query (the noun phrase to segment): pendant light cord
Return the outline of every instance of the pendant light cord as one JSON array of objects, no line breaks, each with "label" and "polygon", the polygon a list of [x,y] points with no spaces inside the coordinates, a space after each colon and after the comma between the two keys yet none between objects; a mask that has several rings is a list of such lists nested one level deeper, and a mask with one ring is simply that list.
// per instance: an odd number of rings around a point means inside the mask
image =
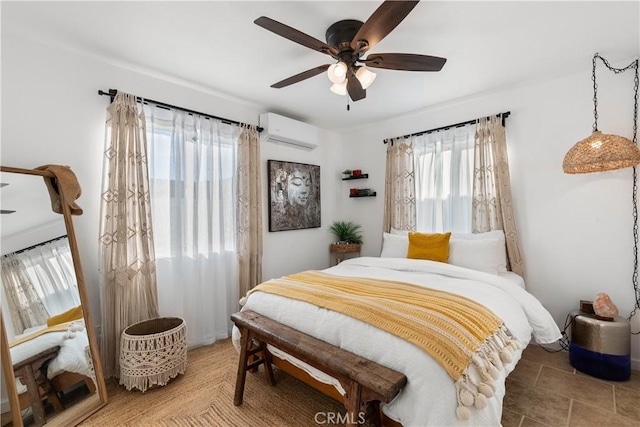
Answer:
[{"label": "pendant light cord", "polygon": [[[616,74],[619,74],[630,69],[635,69],[634,84],[634,105],[633,128],[633,135],[632,142],[637,146],[638,114],[638,93],[639,85],[638,58],[626,67],[622,68],[615,68],[611,66],[607,60],[596,53],[593,58],[593,68],[592,77],[594,93],[594,117],[593,132],[597,131],[597,122],[598,118],[597,107],[597,100],[596,65],[596,60],[600,59],[608,69]],[[633,214],[633,268],[632,283],[634,290],[634,294],[635,304],[627,320],[630,322],[640,308],[640,289],[638,286],[638,247],[639,243],[638,228],[638,217],[637,196],[638,182],[637,166],[633,166],[632,206]],[[640,330],[637,332],[632,332],[633,335],[640,335]]]},{"label": "pendant light cord", "polygon": [[[607,60],[596,53],[593,58],[592,78],[593,84],[594,118],[593,131],[598,131],[597,124],[598,117],[597,108],[597,96],[596,69],[596,60],[600,59],[608,69],[616,74],[620,74],[630,69],[635,69],[634,84],[634,98],[633,133],[632,142],[637,146],[638,114],[638,94],[639,84],[638,59],[637,59],[624,68],[615,68],[611,66]],[[630,322],[640,308],[640,289],[638,286],[638,247],[639,243],[638,228],[638,215],[637,198],[638,182],[637,166],[633,166],[632,204],[633,216],[633,268],[632,283],[634,290],[634,294],[635,304],[627,320]],[[640,330],[637,332],[632,332],[633,335],[640,335]]]}]

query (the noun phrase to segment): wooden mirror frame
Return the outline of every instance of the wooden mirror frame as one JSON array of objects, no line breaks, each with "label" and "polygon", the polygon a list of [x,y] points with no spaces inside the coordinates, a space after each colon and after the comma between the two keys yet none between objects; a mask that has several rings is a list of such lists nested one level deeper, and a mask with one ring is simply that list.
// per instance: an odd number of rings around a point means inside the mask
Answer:
[{"label": "wooden mirror frame", "polygon": [[[72,419],[66,425],[75,426],[96,412],[107,404],[108,400],[107,391],[93,323],[91,319],[89,302],[80,259],[72,218],[71,210],[64,198],[64,193],[59,191],[61,206],[75,272],[80,300],[83,310],[83,314],[89,343],[99,399],[99,403],[94,406],[88,407],[84,412],[80,412]],[[3,318],[0,314],[2,331],[1,351],[3,375],[5,379],[11,409],[13,426],[23,426],[23,422],[19,404],[13,369]],[[39,176],[45,178],[56,178],[50,171],[35,169],[28,169],[0,166],[0,172]]]}]

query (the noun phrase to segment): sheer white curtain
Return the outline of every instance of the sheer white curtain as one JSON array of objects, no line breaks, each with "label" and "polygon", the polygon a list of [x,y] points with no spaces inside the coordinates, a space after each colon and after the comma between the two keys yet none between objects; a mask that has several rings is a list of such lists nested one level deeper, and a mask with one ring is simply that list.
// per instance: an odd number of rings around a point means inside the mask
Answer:
[{"label": "sheer white curtain", "polygon": [[241,129],[234,125],[226,124],[220,121],[178,111],[163,109],[153,105],[146,108],[151,197],[157,267],[158,295],[160,314],[164,316],[178,316],[184,318],[187,325],[187,346],[208,344],[228,336],[231,328],[229,317],[238,307],[238,257],[236,247],[237,142]]},{"label": "sheer white curtain", "polygon": [[7,300],[7,306],[11,315],[14,332],[19,334],[27,328],[44,324],[47,318],[53,315],[61,313],[80,304],[79,295],[68,239],[65,237],[21,252],[8,254],[2,258],[2,273],[3,295]]},{"label": "sheer white curtain", "polygon": [[463,233],[471,233],[472,221],[472,201],[475,123],[465,126],[446,129],[417,136],[414,140],[414,154],[415,170],[417,231],[438,232],[449,231]]},{"label": "sheer white curtain", "polygon": [[40,296],[48,312],[52,315],[61,313],[80,304],[79,294],[76,281],[73,262],[67,237],[41,245],[17,255],[23,262],[33,285]]}]

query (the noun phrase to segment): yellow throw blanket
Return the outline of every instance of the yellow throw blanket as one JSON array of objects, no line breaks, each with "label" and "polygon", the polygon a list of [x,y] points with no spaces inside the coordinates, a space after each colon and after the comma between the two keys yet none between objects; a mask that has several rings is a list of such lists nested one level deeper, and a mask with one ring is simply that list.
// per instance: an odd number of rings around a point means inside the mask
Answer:
[{"label": "yellow throw blanket", "polygon": [[[468,419],[470,415],[467,407],[474,406],[480,410],[486,406],[486,397],[492,397],[495,387],[493,380],[499,377],[499,370],[512,359],[513,351],[521,346],[510,334],[502,320],[481,304],[459,295],[407,283],[366,278],[337,276],[317,271],[307,271],[262,283],[248,293],[264,292],[302,301],[350,316],[404,339],[420,348],[436,360],[447,372],[456,384],[458,403],[457,415],[461,419]],[[469,375],[472,368],[478,375]]]},{"label": "yellow throw blanket", "polygon": [[49,327],[39,330],[33,333],[23,337],[10,343],[9,346],[11,348],[15,346],[30,340],[47,333],[54,332],[60,332],[67,331],[71,323],[72,323],[76,320],[62,323]]}]

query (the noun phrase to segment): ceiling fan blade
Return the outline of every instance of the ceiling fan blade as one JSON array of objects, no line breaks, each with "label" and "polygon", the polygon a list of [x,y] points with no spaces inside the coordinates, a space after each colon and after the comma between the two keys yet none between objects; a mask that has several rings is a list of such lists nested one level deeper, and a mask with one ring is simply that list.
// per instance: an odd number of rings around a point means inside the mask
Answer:
[{"label": "ceiling fan blade", "polygon": [[278,35],[312,49],[332,56],[337,58],[338,51],[334,48],[321,41],[302,32],[265,16],[263,16],[256,19],[254,23]]},{"label": "ceiling fan blade", "polygon": [[391,32],[413,9],[419,1],[398,1],[388,0],[383,2],[362,26],[356,34],[351,42],[351,47],[356,53],[361,52],[366,52],[379,42]]},{"label": "ceiling fan blade", "polygon": [[324,72],[329,68],[330,64],[325,64],[305,71],[301,73],[295,75],[276,83],[270,86],[273,88],[282,88],[315,76]]},{"label": "ceiling fan blade", "polygon": [[354,70],[349,70],[347,82],[347,92],[350,97],[354,102],[366,98],[366,90],[362,86],[360,82],[353,71]]},{"label": "ceiling fan blade", "polygon": [[1,211],[0,209],[0,214],[9,214],[14,213],[17,211],[11,210],[6,210],[2,209]]},{"label": "ceiling fan blade", "polygon": [[396,70],[413,71],[440,71],[446,62],[447,58],[415,54],[393,53],[370,54],[365,60],[359,60],[365,63],[367,67]]}]

